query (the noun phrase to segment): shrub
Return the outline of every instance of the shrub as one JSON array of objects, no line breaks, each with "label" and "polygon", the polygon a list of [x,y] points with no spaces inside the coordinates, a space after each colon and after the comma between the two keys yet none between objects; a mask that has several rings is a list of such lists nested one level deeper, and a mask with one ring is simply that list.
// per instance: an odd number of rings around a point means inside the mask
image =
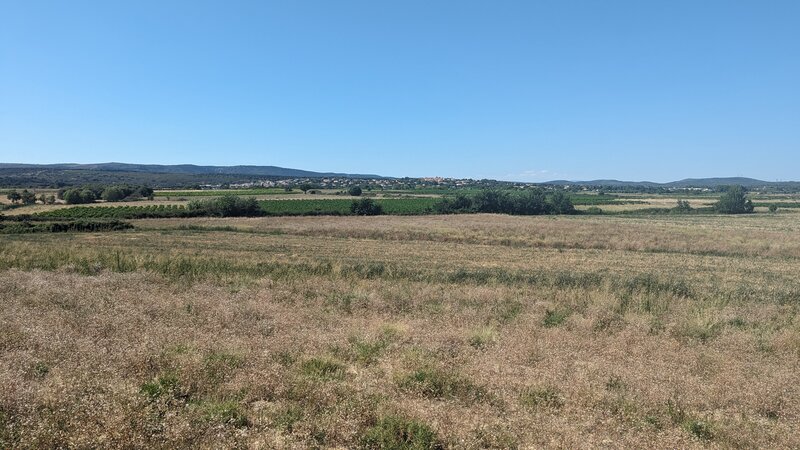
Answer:
[{"label": "shrub", "polygon": [[673,211],[680,213],[686,213],[691,212],[692,209],[688,201],[680,199],[678,201],[677,199],[677,204],[673,209]]},{"label": "shrub", "polygon": [[776,213],[778,210],[778,205],[774,204],[770,204],[768,208],[769,212],[772,213]]},{"label": "shrub", "polygon": [[361,196],[362,194],[362,188],[359,186],[352,186],[347,191],[349,195],[354,196]]},{"label": "shrub", "polygon": [[365,216],[380,215],[383,213],[383,209],[381,205],[376,203],[372,199],[366,198],[361,198],[363,199],[353,201],[350,208],[351,213],[355,215],[363,215]]}]

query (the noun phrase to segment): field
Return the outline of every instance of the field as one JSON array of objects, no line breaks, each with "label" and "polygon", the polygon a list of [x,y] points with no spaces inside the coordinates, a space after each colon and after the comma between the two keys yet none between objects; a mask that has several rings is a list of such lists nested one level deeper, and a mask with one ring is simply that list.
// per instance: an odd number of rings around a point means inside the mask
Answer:
[{"label": "field", "polygon": [[778,213],[747,216],[559,216],[515,217],[502,215],[149,219],[132,221],[136,229],[124,232],[6,235],[0,241],[0,386],[0,447],[45,448],[68,447],[436,448],[647,447],[798,447],[800,411],[800,214],[791,208]]}]

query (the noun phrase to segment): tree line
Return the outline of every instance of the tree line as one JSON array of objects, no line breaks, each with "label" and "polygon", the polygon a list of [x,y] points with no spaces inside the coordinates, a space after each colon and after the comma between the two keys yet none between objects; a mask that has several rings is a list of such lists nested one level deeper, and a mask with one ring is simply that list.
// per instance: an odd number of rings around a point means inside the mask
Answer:
[{"label": "tree line", "polygon": [[91,185],[78,188],[64,189],[58,191],[58,197],[63,200],[68,204],[81,204],[92,203],[98,200],[103,200],[109,202],[115,202],[131,200],[136,200],[144,198],[153,199],[153,189],[147,186],[141,185],[127,185],[91,186]]},{"label": "tree line", "polygon": [[444,198],[434,206],[435,212],[442,214],[465,213],[497,213],[517,215],[573,214],[577,212],[568,194],[561,191],[555,191],[548,195],[542,189],[534,188],[514,193],[504,190],[488,189],[480,191],[472,195],[459,194],[452,198]]}]

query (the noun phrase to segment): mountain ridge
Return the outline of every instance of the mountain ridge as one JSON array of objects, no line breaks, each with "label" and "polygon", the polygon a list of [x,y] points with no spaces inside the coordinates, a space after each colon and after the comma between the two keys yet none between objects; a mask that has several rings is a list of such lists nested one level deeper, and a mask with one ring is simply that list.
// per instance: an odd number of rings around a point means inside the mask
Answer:
[{"label": "mountain ridge", "polygon": [[0,163],[0,169],[80,170],[89,170],[144,173],[201,174],[242,175],[276,177],[313,178],[334,177],[357,178],[384,178],[378,175],[370,174],[356,174],[329,172],[319,172],[273,166],[244,165],[226,166],[183,164],[176,165],[140,164],[113,162],[103,163],[82,164],[74,163],[39,164],[11,163]]}]

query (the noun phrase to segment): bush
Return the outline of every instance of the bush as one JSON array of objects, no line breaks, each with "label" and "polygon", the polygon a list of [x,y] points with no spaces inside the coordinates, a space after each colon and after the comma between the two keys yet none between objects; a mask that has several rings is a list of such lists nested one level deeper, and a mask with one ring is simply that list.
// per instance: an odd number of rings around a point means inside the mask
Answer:
[{"label": "bush", "polygon": [[678,201],[677,199],[677,204],[673,209],[673,211],[680,213],[688,213],[692,211],[692,209],[688,201],[680,199]]},{"label": "bush", "polygon": [[746,197],[746,190],[741,186],[730,186],[720,198],[718,202],[714,205],[715,210],[720,213],[727,214],[739,214],[752,213],[754,209],[752,201]]},{"label": "bush", "polygon": [[350,196],[361,196],[362,194],[362,188],[359,186],[352,186],[347,191]]},{"label": "bush", "polygon": [[371,199],[367,198],[362,198],[362,199],[355,201],[351,204],[350,211],[355,215],[362,215],[366,216],[379,215],[383,214],[383,209],[381,205],[376,203]]}]

